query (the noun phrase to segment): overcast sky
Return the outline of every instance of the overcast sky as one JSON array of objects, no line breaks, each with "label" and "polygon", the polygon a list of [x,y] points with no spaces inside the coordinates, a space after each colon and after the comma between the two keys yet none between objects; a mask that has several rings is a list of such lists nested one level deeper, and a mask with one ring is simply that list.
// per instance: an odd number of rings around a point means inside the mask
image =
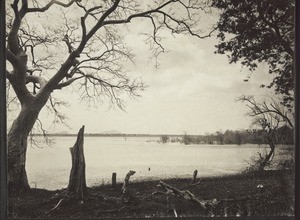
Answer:
[{"label": "overcast sky", "polygon": [[[62,110],[68,117],[69,128],[57,125],[51,127],[52,131],[61,131],[76,132],[82,125],[86,125],[86,132],[102,132],[108,130],[116,130],[123,133],[182,134],[184,130],[190,134],[202,134],[219,130],[249,128],[252,120],[245,116],[247,109],[243,104],[235,101],[240,95],[254,95],[258,97],[262,97],[271,92],[266,89],[259,88],[260,84],[270,82],[270,77],[267,73],[267,69],[263,65],[255,72],[251,74],[248,70],[237,64],[228,64],[227,56],[214,54],[216,39],[212,38],[201,40],[187,36],[179,35],[165,39],[164,46],[170,52],[163,54],[160,58],[160,67],[156,69],[153,62],[149,61],[149,46],[145,44],[142,37],[133,32],[126,36],[125,40],[133,49],[136,55],[135,64],[130,67],[129,73],[135,77],[139,75],[148,86],[145,91],[141,92],[141,97],[133,99],[125,98],[125,112],[106,103],[88,107],[85,102],[81,102],[76,92],[64,93],[57,92],[56,96],[69,102],[69,107]],[[40,117],[49,124],[51,119],[44,111]],[[252,76],[248,82],[244,81],[248,76]],[[69,88],[64,91],[71,91]]]},{"label": "overcast sky", "polygon": [[[252,73],[238,64],[229,64],[226,55],[214,55],[215,47],[218,41],[213,37],[205,39],[199,39],[186,35],[172,35],[166,32],[164,36],[163,45],[168,52],[159,57],[160,66],[156,70],[153,60],[149,61],[150,56],[149,47],[144,41],[144,36],[139,34],[147,29],[147,22],[136,21],[128,25],[126,30],[122,30],[124,42],[132,49],[135,55],[135,65],[125,64],[129,75],[135,77],[141,77],[144,82],[148,86],[145,91],[141,92],[141,97],[135,99],[124,97],[125,104],[125,111],[110,106],[109,101],[93,106],[89,106],[80,100],[78,94],[70,88],[65,88],[61,91],[55,91],[54,96],[68,102],[70,106],[61,109],[68,117],[68,127],[61,125],[51,125],[52,117],[44,108],[39,117],[44,123],[44,127],[53,132],[59,132],[66,131],[70,133],[76,133],[82,125],[86,125],[86,132],[101,132],[109,130],[116,130],[123,133],[175,134],[181,134],[185,131],[189,134],[202,134],[210,132],[250,128],[251,119],[245,116],[247,109],[243,103],[235,102],[236,98],[242,95],[254,95],[259,98],[271,93],[268,89],[258,88],[262,84],[269,84],[271,77],[267,72],[267,67],[262,64],[258,70]],[[249,76],[251,76],[248,82],[243,81]],[[204,22],[203,27],[207,27]]]}]

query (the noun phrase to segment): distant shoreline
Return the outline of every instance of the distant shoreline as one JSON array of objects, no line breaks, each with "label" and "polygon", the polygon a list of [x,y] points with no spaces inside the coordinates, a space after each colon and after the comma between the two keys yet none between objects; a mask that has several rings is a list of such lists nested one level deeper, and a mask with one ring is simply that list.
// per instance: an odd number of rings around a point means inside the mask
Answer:
[{"label": "distant shoreline", "polygon": [[[92,133],[87,133],[83,135],[86,137],[160,137],[164,135],[171,137],[182,137],[185,135],[163,134],[110,134]],[[68,134],[55,133],[51,134],[47,134],[47,136],[58,137],[78,136],[76,135],[78,134]],[[32,136],[44,136],[44,134],[32,134]],[[199,135],[189,135],[192,137],[196,137]]]}]

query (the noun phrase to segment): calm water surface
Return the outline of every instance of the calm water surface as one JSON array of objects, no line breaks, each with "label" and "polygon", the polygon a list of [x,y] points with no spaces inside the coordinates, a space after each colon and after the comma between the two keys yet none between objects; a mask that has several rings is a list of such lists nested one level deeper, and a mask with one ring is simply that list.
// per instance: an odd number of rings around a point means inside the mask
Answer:
[{"label": "calm water surface", "polygon": [[[223,175],[237,173],[244,170],[250,157],[265,149],[256,145],[183,145],[179,143],[158,143],[159,138],[141,137],[127,137],[126,139],[122,137],[85,137],[84,149],[86,162],[86,174],[88,186],[98,185],[104,183],[109,183],[113,172],[117,172],[117,181],[122,181],[129,170],[133,170],[137,173],[132,177],[132,181],[136,181],[148,179],[156,179],[170,177],[192,177],[193,170],[198,169],[198,177]],[[76,137],[54,137],[54,143],[51,147],[42,144],[40,148],[28,146],[27,167],[28,177],[31,187],[51,189],[59,189],[67,186],[71,165],[71,158],[69,149],[76,142]]]}]

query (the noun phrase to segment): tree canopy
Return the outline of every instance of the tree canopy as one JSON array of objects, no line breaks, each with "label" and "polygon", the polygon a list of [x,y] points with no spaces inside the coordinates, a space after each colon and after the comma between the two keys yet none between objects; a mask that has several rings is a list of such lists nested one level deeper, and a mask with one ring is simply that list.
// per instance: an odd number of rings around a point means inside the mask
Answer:
[{"label": "tree canopy", "polygon": [[251,70],[255,70],[260,62],[266,62],[269,67],[269,73],[275,75],[270,85],[266,86],[270,88],[274,87],[276,94],[283,94],[283,103],[291,108],[293,99],[294,79],[294,67],[293,63],[294,55],[294,14],[295,2],[292,0],[247,0],[243,1],[237,0],[212,0],[212,6],[220,9],[220,17],[217,26],[219,43],[216,52],[222,54],[227,54],[229,59],[230,63],[241,62],[242,65],[246,66]]}]

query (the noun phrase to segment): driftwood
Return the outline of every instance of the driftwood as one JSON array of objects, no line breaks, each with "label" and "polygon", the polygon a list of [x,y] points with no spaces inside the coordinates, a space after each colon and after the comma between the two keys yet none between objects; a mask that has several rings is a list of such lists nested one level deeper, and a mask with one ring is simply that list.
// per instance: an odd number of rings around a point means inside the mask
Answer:
[{"label": "driftwood", "polygon": [[174,218],[175,216],[177,219],[178,215],[177,212],[175,208],[171,208],[167,211],[173,211],[174,214]]},{"label": "driftwood", "polygon": [[207,201],[197,198],[196,196],[189,191],[187,190],[180,190],[170,185],[165,183],[162,181],[160,181],[158,186],[162,187],[163,189],[167,190],[168,195],[169,194],[171,193],[177,196],[185,199],[188,200],[192,201],[196,203],[203,209],[206,211],[208,211],[207,206],[206,208]]},{"label": "driftwood", "polygon": [[46,214],[50,214],[52,212],[57,211],[55,210],[59,209],[59,206],[60,208],[63,204],[64,202],[65,204],[66,199],[64,198],[60,199],[59,202],[54,206],[56,207],[53,207],[50,211],[46,212]]},{"label": "driftwood", "polygon": [[185,186],[180,189],[182,190],[187,189],[201,184],[202,183],[202,179],[201,178],[198,182]]},{"label": "driftwood", "polygon": [[84,142],[84,126],[79,130],[78,134],[77,139],[74,145],[70,150],[72,158],[72,166],[70,174],[69,183],[68,188],[67,189],[68,193],[73,194],[77,199],[81,199],[82,200],[86,191],[86,185],[85,166],[85,162],[83,146]]}]

